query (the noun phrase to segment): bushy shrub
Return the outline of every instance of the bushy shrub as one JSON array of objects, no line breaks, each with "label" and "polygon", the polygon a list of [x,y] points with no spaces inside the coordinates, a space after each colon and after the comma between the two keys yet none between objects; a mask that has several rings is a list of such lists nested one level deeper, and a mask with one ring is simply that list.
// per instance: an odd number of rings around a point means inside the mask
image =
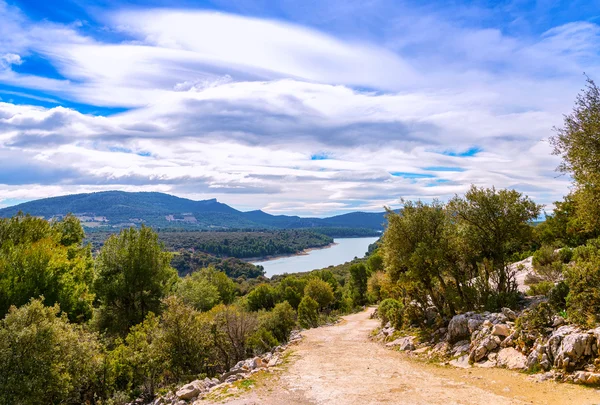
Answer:
[{"label": "bushy shrub", "polygon": [[552,325],[553,317],[556,314],[549,304],[545,302],[543,302],[530,309],[524,311],[517,319],[515,323],[515,327],[516,333],[515,340],[518,345],[524,349],[532,347],[532,346],[537,339],[545,333],[545,328]]},{"label": "bushy shrub", "polygon": [[566,264],[570,262],[573,255],[572,249],[564,248],[560,250],[556,250],[551,246],[545,245],[533,254],[532,264],[534,269],[538,276],[544,281],[548,281],[557,282],[563,278],[563,272]]},{"label": "bushy shrub", "polygon": [[252,351],[256,355],[260,355],[269,351],[280,343],[273,335],[270,331],[262,327],[253,334],[248,338],[248,346]]},{"label": "bushy shrub", "polygon": [[398,328],[402,325],[404,307],[401,302],[391,298],[387,298],[381,302],[378,308],[378,314],[381,320],[382,327],[384,326],[389,322],[393,327]]},{"label": "bushy shrub", "polygon": [[287,342],[290,333],[296,325],[296,313],[290,304],[286,301],[283,302],[277,304],[272,311],[263,313],[259,318],[259,322],[262,328],[270,332],[275,339],[279,342]]},{"label": "bushy shrub", "polygon": [[569,293],[569,287],[565,281],[561,281],[552,288],[547,294],[548,298],[548,302],[552,307],[554,309],[559,312],[565,310],[566,306],[566,299]]},{"label": "bushy shrub", "polygon": [[576,251],[579,256],[574,265],[570,266],[566,272],[566,281],[569,288],[569,292],[566,300],[568,316],[574,322],[584,326],[594,327],[600,320],[600,255],[598,251],[594,252],[590,252],[593,248],[589,246],[583,249],[577,248]]},{"label": "bushy shrub", "polygon": [[501,292],[499,293],[493,292],[487,295],[485,302],[484,308],[486,311],[495,312],[499,311],[502,307],[516,308],[520,299],[520,293],[517,291],[511,291],[509,292]]},{"label": "bushy shrub", "polygon": [[527,295],[531,296],[546,295],[554,288],[554,283],[550,281],[543,281],[538,283],[530,285],[528,290],[527,291]]},{"label": "bushy shrub", "polygon": [[220,296],[217,287],[212,284],[198,272],[196,272],[186,276],[178,283],[175,294],[187,304],[200,311],[208,311],[220,302]]},{"label": "bushy shrub", "polygon": [[87,332],[79,326],[69,323],[65,315],[59,315],[60,311],[59,306],[47,307],[39,300],[34,300],[18,309],[12,307],[4,319],[0,323],[0,403],[9,404],[45,405],[50,404],[80,404],[93,400],[93,389],[101,368],[101,351],[96,335]]},{"label": "bushy shrub", "polygon": [[306,285],[304,292],[305,296],[307,296],[311,298],[318,303],[318,308],[321,310],[329,306],[335,299],[331,285],[327,282],[315,277],[310,279]]},{"label": "bushy shrub", "polygon": [[319,322],[319,304],[314,299],[309,296],[305,296],[300,303],[298,309],[298,321],[300,325],[304,328],[308,328],[317,327]]},{"label": "bushy shrub", "polygon": [[262,309],[268,310],[272,309],[275,305],[276,299],[276,292],[270,285],[266,284],[262,284],[258,286],[247,295],[247,302],[249,310],[254,311],[258,311]]}]

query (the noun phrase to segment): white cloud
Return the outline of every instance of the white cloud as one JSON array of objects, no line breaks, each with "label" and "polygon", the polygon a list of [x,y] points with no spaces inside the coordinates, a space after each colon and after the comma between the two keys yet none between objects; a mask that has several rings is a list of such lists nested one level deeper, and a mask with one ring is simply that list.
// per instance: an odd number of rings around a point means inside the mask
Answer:
[{"label": "white cloud", "polygon": [[[401,198],[446,198],[465,191],[469,184],[518,188],[547,205],[567,192],[568,180],[552,172],[558,163],[545,140],[569,109],[582,81],[581,72],[598,73],[599,27],[591,23],[573,23],[557,27],[536,38],[515,38],[493,29],[461,28],[433,16],[406,20],[391,33],[394,39],[376,45],[351,41],[289,23],[201,11],[163,10],[122,11],[106,15],[107,28],[128,36],[127,42],[106,42],[85,36],[74,26],[30,22],[0,1],[0,15],[22,39],[0,41],[0,56],[6,67],[0,70],[0,82],[28,89],[42,89],[52,96],[99,106],[135,107],[127,112],[106,116],[86,115],[64,107],[48,108],[0,103],[0,156],[9,175],[0,176],[0,194],[6,199],[25,199],[66,193],[112,189],[165,191],[194,198],[218,198],[237,207],[287,213],[320,214],[360,209],[379,209]],[[45,56],[65,79],[52,79],[16,73],[10,66],[26,63],[33,52]],[[447,156],[440,151],[463,151],[476,147],[483,151],[472,157]],[[328,158],[312,160],[315,155]]]}]

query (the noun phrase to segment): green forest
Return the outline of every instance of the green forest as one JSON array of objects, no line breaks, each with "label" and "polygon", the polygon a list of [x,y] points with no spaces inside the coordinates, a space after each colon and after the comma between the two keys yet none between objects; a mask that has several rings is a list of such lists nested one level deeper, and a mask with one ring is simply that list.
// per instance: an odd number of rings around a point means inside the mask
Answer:
[{"label": "green forest", "polygon": [[[228,232],[206,231],[181,231],[159,232],[159,238],[169,251],[190,250],[207,253],[219,257],[250,258],[260,258],[278,255],[295,254],[309,248],[323,247],[333,243],[333,238],[324,234],[306,230],[277,230],[275,231],[236,231]],[[95,232],[88,234],[86,241],[90,242],[95,250],[100,248],[104,242],[113,233],[101,232]]]}]

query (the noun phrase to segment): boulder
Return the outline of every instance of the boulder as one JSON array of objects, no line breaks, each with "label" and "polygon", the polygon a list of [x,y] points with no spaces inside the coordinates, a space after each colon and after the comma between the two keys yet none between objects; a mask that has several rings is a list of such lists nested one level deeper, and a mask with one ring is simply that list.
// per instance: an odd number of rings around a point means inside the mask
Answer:
[{"label": "boulder", "polygon": [[464,355],[457,358],[455,359],[450,361],[449,364],[455,367],[462,368],[471,368],[471,364],[469,362],[469,357],[468,355]]},{"label": "boulder", "polygon": [[263,359],[259,357],[254,357],[256,358],[252,359],[252,369],[258,369],[262,368],[267,367],[268,362],[263,361]]},{"label": "boulder", "polygon": [[492,332],[491,330],[492,335],[505,337],[510,335],[511,333],[510,328],[505,324],[494,324],[492,328]]},{"label": "boulder", "polygon": [[470,333],[467,316],[463,314],[452,317],[450,321],[448,327],[448,342],[453,343],[462,340],[469,337]]},{"label": "boulder", "polygon": [[407,336],[409,337],[402,337],[395,340],[386,344],[386,347],[397,347],[400,349],[398,350],[407,351],[414,350],[415,348],[414,340],[415,338],[411,336]]},{"label": "boulder", "polygon": [[452,356],[459,356],[465,353],[468,353],[470,348],[470,342],[467,340],[463,340],[458,342],[452,347]]},{"label": "boulder", "polygon": [[595,336],[589,333],[573,333],[565,336],[562,340],[560,346],[554,359],[554,363],[555,367],[564,369],[569,371],[574,369],[578,366],[582,364],[593,355],[592,347],[595,343]]},{"label": "boulder", "polygon": [[276,366],[279,362],[279,357],[278,355],[274,355],[270,360],[267,365],[267,367],[272,367]]},{"label": "boulder", "polygon": [[470,333],[472,333],[478,329],[483,323],[483,320],[477,319],[469,319],[468,322],[468,328]]},{"label": "boulder", "polygon": [[504,348],[499,351],[497,357],[497,362],[498,366],[503,367],[510,369],[526,369],[527,359],[524,355],[512,347],[507,347],[509,348]]},{"label": "boulder", "polygon": [[196,397],[203,392],[207,390],[206,386],[204,381],[196,380],[192,382],[181,387],[176,393],[177,398],[181,400],[189,400]]},{"label": "boulder", "polygon": [[579,371],[574,374],[573,378],[573,382],[580,384],[591,385],[596,385],[600,384],[600,373],[596,373],[587,371]]},{"label": "boulder", "polygon": [[505,317],[510,321],[514,321],[517,319],[517,315],[514,311],[509,308],[505,308],[507,307],[501,309],[501,310]]}]

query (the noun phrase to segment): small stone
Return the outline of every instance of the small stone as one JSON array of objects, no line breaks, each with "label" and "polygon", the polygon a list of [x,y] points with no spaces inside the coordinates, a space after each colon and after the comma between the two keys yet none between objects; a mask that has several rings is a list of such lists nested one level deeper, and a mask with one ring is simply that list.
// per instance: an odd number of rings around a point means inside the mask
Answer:
[{"label": "small stone", "polygon": [[507,319],[511,321],[515,321],[517,318],[517,316],[515,312],[509,308],[505,308],[507,307],[501,309],[502,313]]},{"label": "small stone", "polygon": [[509,369],[526,369],[527,359],[522,353],[511,347],[508,348],[504,348],[499,351],[497,357],[497,362],[499,366],[508,368]]},{"label": "small stone", "polygon": [[505,337],[510,335],[510,330],[507,324],[494,324],[492,330],[492,335],[501,336]]}]

